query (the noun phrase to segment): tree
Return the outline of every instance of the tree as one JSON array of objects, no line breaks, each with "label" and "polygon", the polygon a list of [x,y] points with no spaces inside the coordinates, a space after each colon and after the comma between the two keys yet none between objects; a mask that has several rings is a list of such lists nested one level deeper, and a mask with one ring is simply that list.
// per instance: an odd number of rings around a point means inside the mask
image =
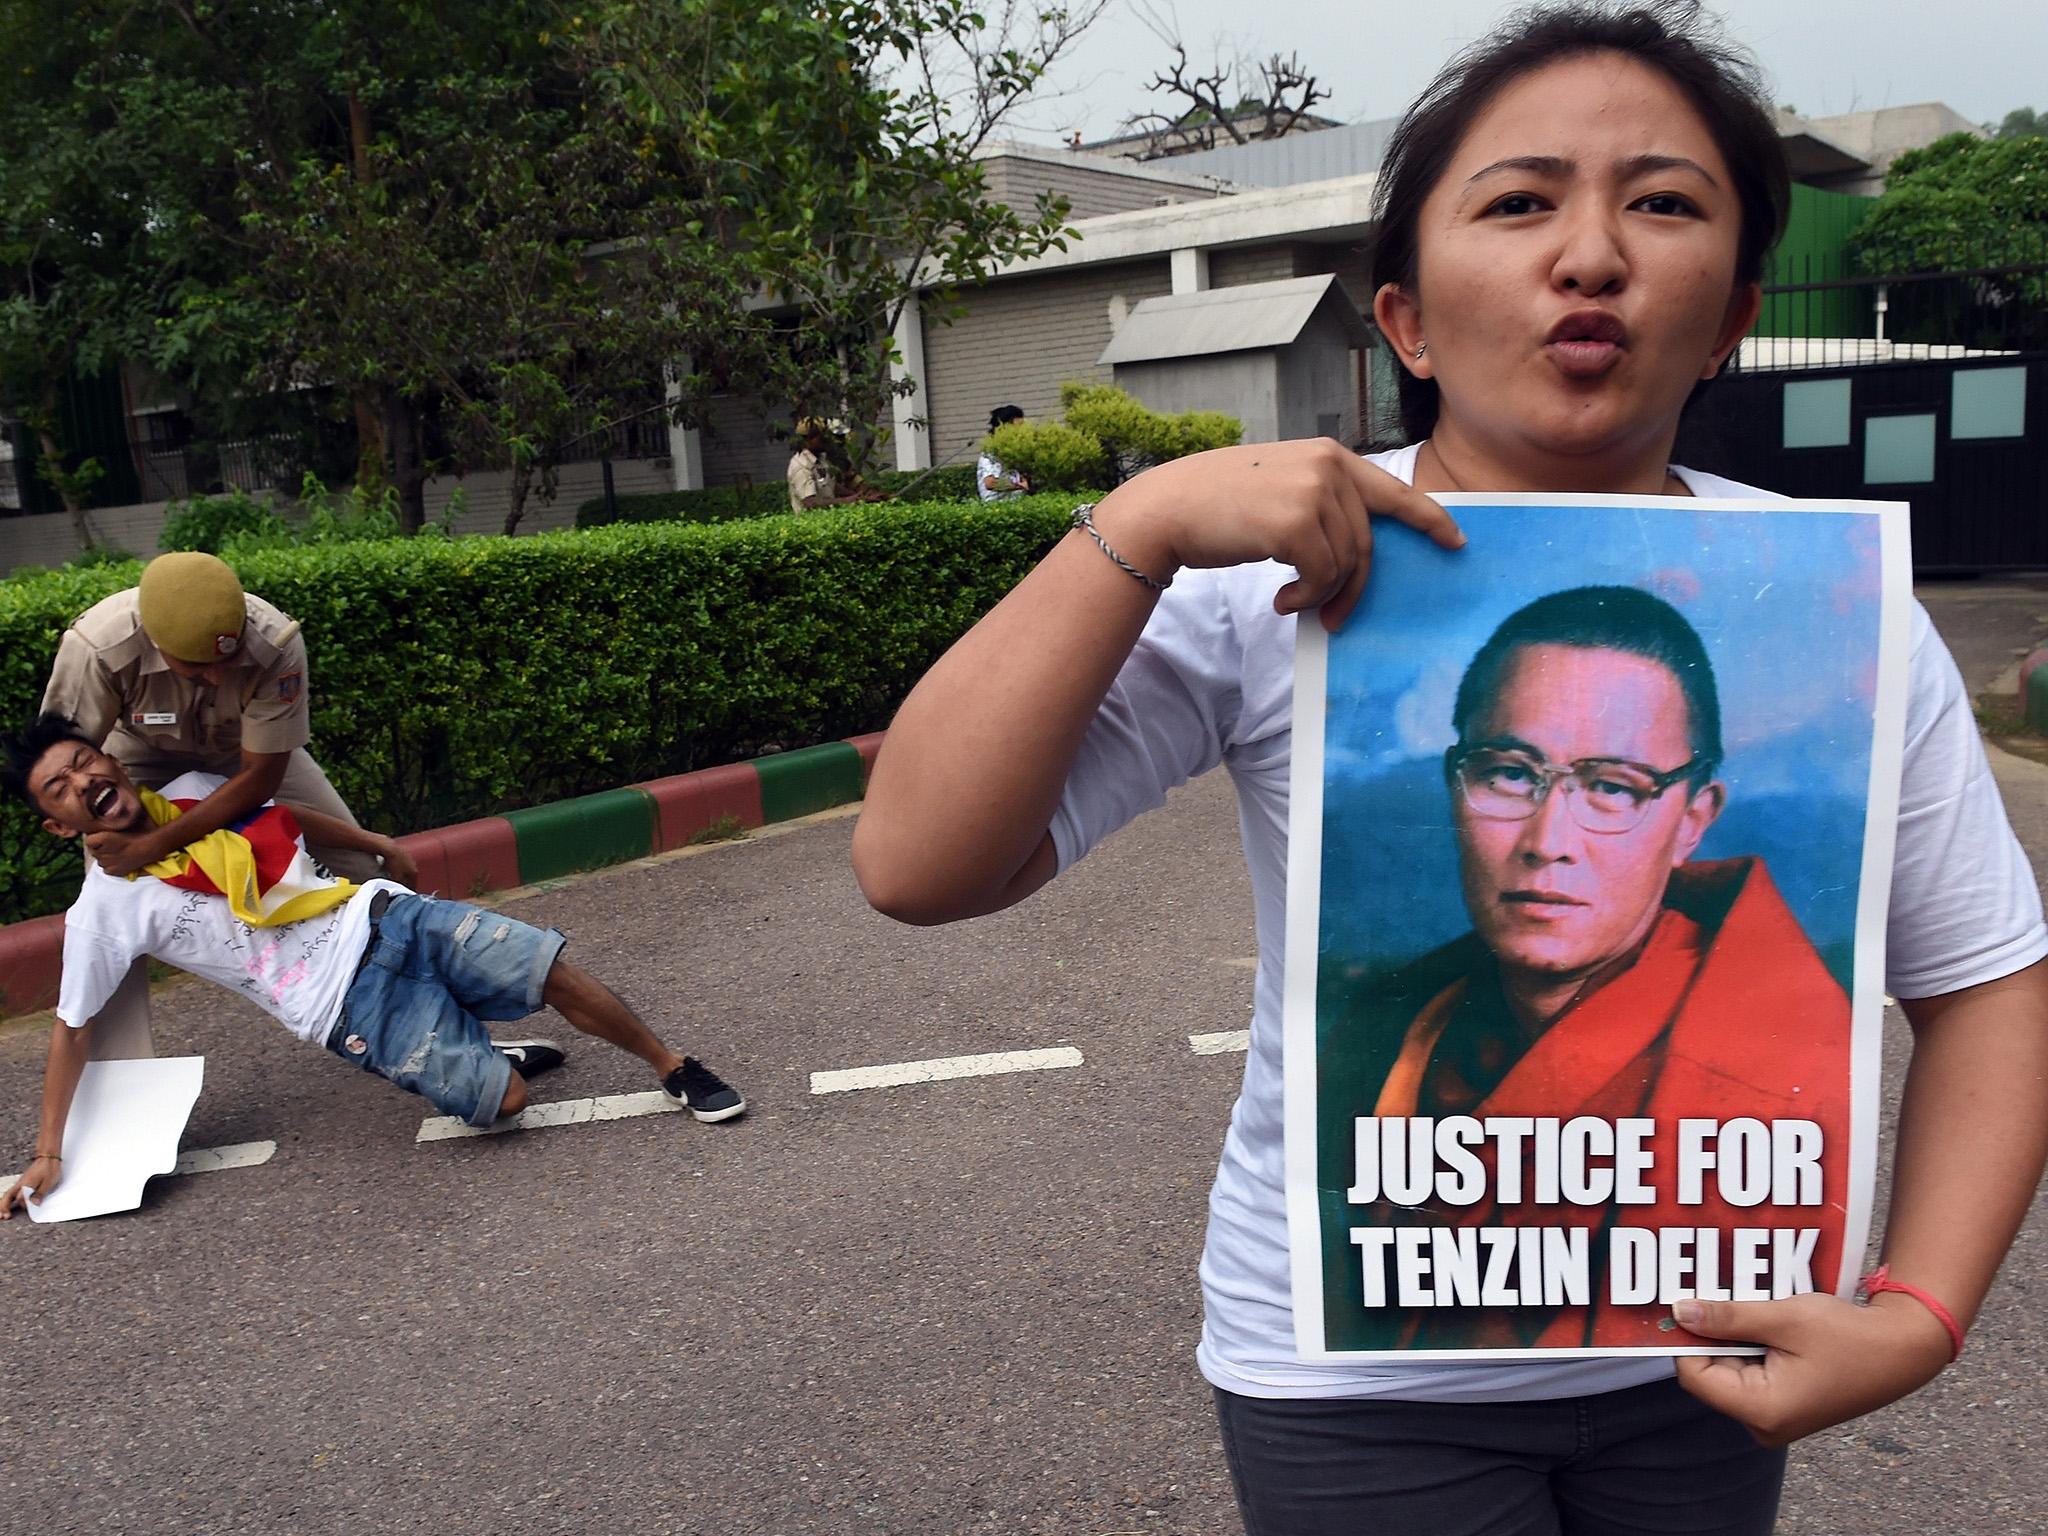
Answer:
[{"label": "tree", "polygon": [[1148,86],[1183,104],[1177,112],[1137,114],[1125,126],[1146,129],[1153,137],[1146,159],[1211,148],[1224,141],[1239,144],[1288,136],[1309,114],[1310,109],[1332,95],[1300,62],[1298,55],[1273,53],[1251,67],[1258,76],[1257,85],[1226,103],[1226,90],[1234,71],[1247,72],[1241,59],[1235,65],[1217,60],[1206,73],[1192,73],[1185,45],[1174,42],[1174,63],[1155,74]]},{"label": "tree", "polygon": [[116,356],[122,321],[143,268],[136,255],[149,236],[145,219],[122,172],[121,140],[70,87],[89,58],[61,28],[48,28],[34,8],[13,4],[0,10],[0,45],[11,66],[0,74],[0,408],[25,424],[36,438],[38,474],[58,493],[83,549],[96,544],[84,510],[107,466],[64,441],[62,398],[72,378],[101,370]]},{"label": "tree", "polygon": [[957,291],[1005,263],[1064,246],[1066,205],[1048,197],[1023,210],[989,200],[975,155],[1105,7],[1107,0],[1040,7],[1009,1],[986,16],[963,0],[825,0],[766,11],[732,0],[608,0],[573,19],[589,74],[626,100],[692,191],[705,238],[748,255],[757,303],[796,315],[798,324],[748,354],[751,393],[805,415],[845,418],[855,468],[871,459],[878,424],[901,387],[891,381],[895,329],[908,303],[921,296],[940,322],[958,313]]},{"label": "tree", "polygon": [[2007,114],[1995,131],[1995,136],[1999,139],[2048,138],[2048,111],[2038,111],[2025,107],[2014,109]]},{"label": "tree", "polygon": [[1890,300],[1896,322],[1891,332],[1902,339],[1979,340],[1992,346],[2048,334],[2048,279],[2039,271],[2013,270],[2048,266],[2048,137],[2013,137],[1987,140],[1959,132],[1898,156],[1889,170],[1886,189],[1853,237],[1852,246],[1862,270],[1874,276],[1950,273],[1990,274],[1966,278],[1960,288],[1949,284],[1896,285]]},{"label": "tree", "polygon": [[1061,386],[1062,421],[1054,422],[1023,420],[1001,426],[982,442],[983,451],[992,454],[1010,471],[1023,474],[1040,490],[1108,490],[1149,466],[1209,449],[1235,445],[1242,438],[1242,423],[1225,413],[1206,411],[1163,413],[1150,409],[1128,393],[1113,386],[1069,381]]},{"label": "tree", "polygon": [[[919,283],[958,284],[1061,238],[1063,209],[1008,210],[985,201],[971,153],[1098,10],[1005,10],[992,25],[957,0],[814,0],[782,7],[722,0],[282,0],[88,0],[58,9],[0,0],[7,27],[43,38],[55,62],[13,88],[14,158],[32,165],[42,116],[78,127],[66,165],[112,168],[104,201],[75,213],[62,304],[44,280],[32,308],[39,345],[14,372],[61,378],[70,334],[147,364],[200,397],[253,396],[281,413],[310,395],[354,424],[362,483],[394,483],[409,527],[421,524],[427,475],[461,455],[511,471],[517,512],[571,442],[648,410],[647,391],[672,369],[675,419],[697,420],[711,391],[728,381],[869,427],[889,397],[889,335]],[[50,247],[40,212],[24,216],[17,246]],[[97,289],[83,279],[97,259],[113,270]],[[801,315],[795,345],[777,310]]]},{"label": "tree", "polygon": [[[1241,52],[1232,60],[1222,58],[1220,48],[1207,71],[1196,71],[1170,17],[1149,0],[1138,0],[1138,16],[1162,45],[1173,51],[1173,63],[1154,74],[1147,87],[1167,94],[1171,110],[1136,114],[1125,121],[1125,130],[1142,130],[1150,136],[1145,152],[1136,158],[1150,159],[1217,147],[1224,143],[1239,144],[1287,136],[1306,120],[1319,127],[1324,120],[1310,117],[1311,109],[1332,95],[1293,53],[1272,52],[1255,62]],[[1233,91],[1233,76],[1242,83]]]}]

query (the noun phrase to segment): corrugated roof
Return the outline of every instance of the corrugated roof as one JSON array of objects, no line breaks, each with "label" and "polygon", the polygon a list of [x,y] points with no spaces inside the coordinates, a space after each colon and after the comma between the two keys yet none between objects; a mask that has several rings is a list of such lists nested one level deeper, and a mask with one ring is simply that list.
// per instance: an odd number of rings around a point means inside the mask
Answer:
[{"label": "corrugated roof", "polygon": [[1372,334],[1331,275],[1325,274],[1145,299],[1134,307],[1098,360],[1101,366],[1285,346],[1296,340],[1314,315],[1327,304],[1333,316],[1350,330],[1359,345],[1368,345]]},{"label": "corrugated roof", "polygon": [[1400,119],[1388,118],[1237,145],[1233,144],[1172,157],[1168,162],[1177,172],[1215,176],[1246,186],[1280,187],[1370,173],[1379,170],[1387,144]]}]

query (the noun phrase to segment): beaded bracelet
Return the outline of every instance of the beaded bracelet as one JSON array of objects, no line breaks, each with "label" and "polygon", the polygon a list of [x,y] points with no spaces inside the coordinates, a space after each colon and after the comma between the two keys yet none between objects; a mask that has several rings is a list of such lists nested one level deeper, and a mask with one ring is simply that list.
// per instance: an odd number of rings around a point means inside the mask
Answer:
[{"label": "beaded bracelet", "polygon": [[1859,1292],[1866,1299],[1887,1292],[1901,1293],[1917,1301],[1929,1310],[1948,1332],[1952,1346],[1951,1363],[1960,1358],[1964,1345],[1964,1333],[1954,1316],[1939,1300],[1920,1287],[1891,1279],[1888,1265],[1881,1265],[1859,1283]]},{"label": "beaded bracelet", "polygon": [[1155,592],[1164,592],[1171,583],[1158,581],[1133,565],[1108,544],[1094,525],[1092,514],[1096,503],[1087,503],[1076,507],[1070,515],[1071,526],[1086,532],[1106,555],[1123,570]]}]

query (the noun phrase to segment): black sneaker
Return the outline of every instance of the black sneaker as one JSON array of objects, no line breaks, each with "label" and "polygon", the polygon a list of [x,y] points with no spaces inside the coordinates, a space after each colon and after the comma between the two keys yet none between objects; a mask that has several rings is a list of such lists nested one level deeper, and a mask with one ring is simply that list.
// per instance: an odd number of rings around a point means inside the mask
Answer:
[{"label": "black sneaker", "polygon": [[663,1080],[663,1090],[673,1099],[684,1104],[698,1121],[713,1122],[724,1121],[741,1115],[747,1109],[743,1097],[715,1073],[693,1057],[685,1056],[681,1065]]},{"label": "black sneaker", "polygon": [[509,1059],[514,1069],[523,1079],[530,1080],[541,1074],[560,1066],[566,1061],[566,1052],[554,1041],[537,1038],[524,1040],[494,1041],[497,1050]]}]

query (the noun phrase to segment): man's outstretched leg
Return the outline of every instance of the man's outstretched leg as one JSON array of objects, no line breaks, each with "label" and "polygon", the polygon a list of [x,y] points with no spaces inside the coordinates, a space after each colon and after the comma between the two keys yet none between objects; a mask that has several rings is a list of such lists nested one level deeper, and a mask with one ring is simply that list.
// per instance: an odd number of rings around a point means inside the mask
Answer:
[{"label": "man's outstretched leg", "polygon": [[643,1059],[655,1070],[669,1096],[686,1105],[699,1121],[716,1122],[738,1117],[746,1107],[742,1096],[694,1058],[678,1054],[662,1042],[616,994],[587,972],[557,956],[548,973],[541,1000],[564,1015],[579,1031],[600,1038]]}]

